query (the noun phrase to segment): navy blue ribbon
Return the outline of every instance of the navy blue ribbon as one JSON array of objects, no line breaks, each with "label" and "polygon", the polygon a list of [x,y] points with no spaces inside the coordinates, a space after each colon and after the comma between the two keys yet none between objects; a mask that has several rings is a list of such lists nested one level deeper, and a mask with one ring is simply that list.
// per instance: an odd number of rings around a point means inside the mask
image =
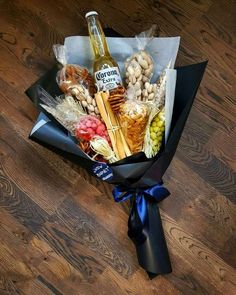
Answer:
[{"label": "navy blue ribbon", "polygon": [[142,223],[143,224],[144,224],[147,216],[147,203],[150,199],[156,202],[159,202],[171,194],[169,192],[162,184],[164,183],[160,183],[151,187],[143,188],[126,188],[122,186],[119,185],[114,187],[113,192],[114,200],[117,202],[122,202],[132,198],[133,197],[135,197],[135,199],[138,215]]}]

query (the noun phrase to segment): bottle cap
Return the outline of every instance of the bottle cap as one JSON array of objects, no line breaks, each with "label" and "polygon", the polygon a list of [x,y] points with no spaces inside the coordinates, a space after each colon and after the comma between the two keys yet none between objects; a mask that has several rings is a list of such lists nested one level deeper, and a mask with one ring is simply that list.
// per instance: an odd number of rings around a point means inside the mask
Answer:
[{"label": "bottle cap", "polygon": [[85,18],[86,18],[92,15],[97,15],[99,14],[95,11],[89,11],[91,12],[87,12],[85,16]]}]

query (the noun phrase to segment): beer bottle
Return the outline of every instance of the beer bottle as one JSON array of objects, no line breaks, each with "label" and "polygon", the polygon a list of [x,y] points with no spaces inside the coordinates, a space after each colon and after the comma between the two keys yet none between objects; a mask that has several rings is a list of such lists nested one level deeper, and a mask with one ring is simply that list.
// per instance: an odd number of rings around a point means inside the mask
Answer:
[{"label": "beer bottle", "polygon": [[95,81],[97,85],[99,91],[111,90],[118,87],[120,85],[122,85],[122,80],[120,74],[119,68],[117,63],[110,54],[106,39],[100,22],[98,18],[98,13],[95,11],[89,11],[85,16],[87,20],[90,39],[90,42],[94,53],[94,57],[93,68]]}]

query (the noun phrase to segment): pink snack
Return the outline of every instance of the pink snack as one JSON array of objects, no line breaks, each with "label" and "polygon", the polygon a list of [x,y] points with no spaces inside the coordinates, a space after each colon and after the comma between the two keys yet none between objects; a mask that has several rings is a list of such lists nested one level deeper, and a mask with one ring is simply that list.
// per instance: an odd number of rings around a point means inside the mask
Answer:
[{"label": "pink snack", "polygon": [[97,117],[90,115],[84,115],[76,125],[75,131],[76,137],[76,138],[81,140],[90,141],[93,137],[97,135],[104,138],[108,141],[109,144],[111,144],[109,136],[104,123],[100,121]]}]

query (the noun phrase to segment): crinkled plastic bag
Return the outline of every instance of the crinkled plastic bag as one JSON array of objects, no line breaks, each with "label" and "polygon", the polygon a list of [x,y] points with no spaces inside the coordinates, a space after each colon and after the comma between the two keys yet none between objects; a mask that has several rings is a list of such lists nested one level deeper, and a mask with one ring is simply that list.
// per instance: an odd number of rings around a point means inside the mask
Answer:
[{"label": "crinkled plastic bag", "polygon": [[146,126],[148,122],[149,114],[149,109],[146,103],[141,102],[134,99],[129,99],[120,107],[119,114],[119,118],[122,129],[124,136],[132,154],[142,151]]},{"label": "crinkled plastic bag", "polygon": [[153,75],[154,63],[152,58],[150,54],[145,50],[146,48],[153,38],[156,30],[156,25],[153,25],[150,29],[139,34],[135,36],[137,42],[137,46],[139,51],[134,53],[133,55],[126,59],[125,63],[126,73],[126,79],[127,87],[129,88],[133,86],[137,88],[142,88],[143,84],[150,81]]},{"label": "crinkled plastic bag", "polygon": [[53,48],[54,54],[58,62],[63,66],[62,68],[57,74],[56,80],[61,90],[66,94],[72,94],[73,96],[73,89],[79,85],[80,86],[81,86],[89,91],[90,96],[93,96],[96,90],[93,78],[92,76],[89,72],[87,68],[79,66],[80,65],[71,64],[67,64],[67,51],[65,46],[63,45],[57,44],[52,46],[54,47]]}]

